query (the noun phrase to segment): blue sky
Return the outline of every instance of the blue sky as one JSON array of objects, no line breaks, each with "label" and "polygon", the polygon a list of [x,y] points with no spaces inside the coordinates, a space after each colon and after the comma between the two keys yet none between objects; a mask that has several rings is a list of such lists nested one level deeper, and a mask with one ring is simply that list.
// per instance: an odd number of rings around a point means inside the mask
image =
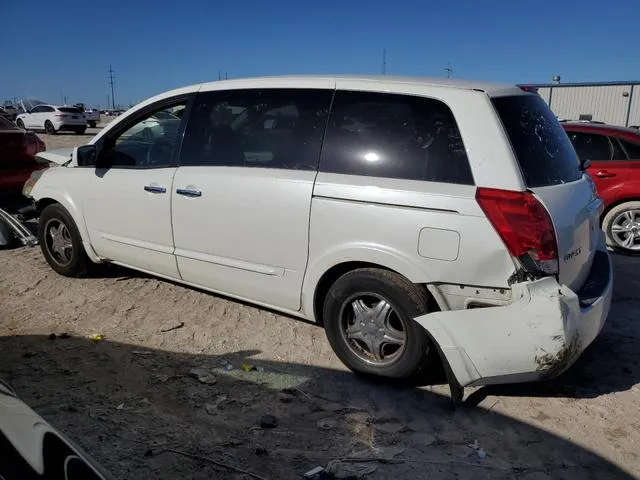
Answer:
[{"label": "blue sky", "polygon": [[58,103],[65,94],[70,102],[105,105],[109,91],[107,71],[111,63],[116,73],[116,101],[123,104],[134,103],[170,88],[218,78],[218,70],[230,77],[303,73],[381,73],[383,48],[387,51],[387,74],[444,76],[447,62],[451,63],[454,77],[507,82],[548,82],[554,74],[562,75],[562,81],[640,80],[640,41],[637,33],[640,16],[640,0],[594,1],[586,0],[524,1],[420,1],[300,0],[188,1],[165,0],[145,1],[30,0],[25,2],[0,1],[0,100],[30,96]]}]

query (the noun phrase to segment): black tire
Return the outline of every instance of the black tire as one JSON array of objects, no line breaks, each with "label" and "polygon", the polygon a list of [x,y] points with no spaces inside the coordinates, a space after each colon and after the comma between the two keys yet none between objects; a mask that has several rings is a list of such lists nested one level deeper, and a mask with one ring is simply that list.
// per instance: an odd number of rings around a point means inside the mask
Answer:
[{"label": "black tire", "polygon": [[16,121],[16,125],[21,129],[25,129],[26,131],[23,121],[20,119],[19,119]]},{"label": "black tire", "polygon": [[44,125],[45,131],[46,133],[50,135],[54,135],[57,133],[54,126],[51,122],[52,121],[47,120]]},{"label": "black tire", "polygon": [[[54,271],[64,276],[71,277],[82,277],[86,276],[90,262],[85,252],[80,234],[74,221],[66,209],[61,204],[51,204],[44,209],[40,215],[38,227],[38,237],[42,252],[46,260]],[[64,254],[56,253],[53,243],[51,232],[52,228],[56,228],[59,235],[70,240],[71,245],[70,250],[66,248]],[[60,225],[63,225],[68,235],[63,234],[64,230],[60,233]]]},{"label": "black tire", "polygon": [[95,121],[90,121],[89,123],[89,127],[92,128],[96,128],[96,124],[97,125]]},{"label": "black tire", "polygon": [[81,127],[83,128],[78,128],[74,130],[76,134],[81,135],[85,133],[86,131],[86,127]]},{"label": "black tire", "polygon": [[[340,277],[330,288],[324,302],[323,319],[326,335],[334,351],[344,364],[354,372],[371,376],[405,381],[415,379],[423,375],[433,362],[435,352],[426,332],[413,318],[431,311],[432,303],[428,293],[420,286],[412,283],[397,273],[377,268],[361,268],[349,272]],[[353,304],[361,298],[367,304],[367,298],[386,302],[391,306],[392,312],[390,316],[398,327],[401,323],[404,334],[403,347],[390,355],[391,362],[383,364],[376,359],[366,359],[365,344],[353,339],[349,340],[346,333],[347,323],[351,329],[356,325]],[[372,335],[382,335],[374,331]],[[397,333],[401,329],[393,328]],[[353,319],[348,318],[353,314]]]},{"label": "black tire", "polygon": [[[608,246],[619,252],[636,255],[640,254],[640,201],[629,201],[616,206],[609,211],[605,216],[602,223],[602,227],[606,237],[606,241]],[[634,219],[635,225],[630,232],[626,233],[614,232],[614,226],[624,219],[625,214],[631,215]],[[631,245],[625,246],[624,239],[629,238],[629,235],[636,238],[631,238]]]}]

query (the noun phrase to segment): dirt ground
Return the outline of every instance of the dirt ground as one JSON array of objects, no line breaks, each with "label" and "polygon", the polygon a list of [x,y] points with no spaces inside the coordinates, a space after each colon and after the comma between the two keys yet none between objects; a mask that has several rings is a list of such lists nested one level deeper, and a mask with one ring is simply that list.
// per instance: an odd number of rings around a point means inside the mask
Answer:
[{"label": "dirt ground", "polygon": [[[640,257],[614,256],[616,282],[614,302],[608,323],[600,336],[571,370],[552,382],[470,390],[464,408],[452,411],[446,386],[403,388],[366,382],[347,372],[332,352],[321,329],[301,321],[120,268],[102,267],[89,279],[67,279],[52,272],[37,247],[0,251],[0,377],[11,382],[25,402],[76,442],[116,477],[123,479],[170,479],[251,478],[224,469],[195,455],[238,467],[268,479],[301,479],[304,472],[335,459],[361,459],[342,463],[367,479],[583,479],[640,478]],[[83,143],[91,136],[41,135],[49,148]],[[260,427],[264,415],[273,415],[277,421],[275,428]],[[101,342],[90,341],[93,334],[105,335]],[[486,457],[470,446],[476,441]],[[243,363],[257,368],[245,373]]]}]

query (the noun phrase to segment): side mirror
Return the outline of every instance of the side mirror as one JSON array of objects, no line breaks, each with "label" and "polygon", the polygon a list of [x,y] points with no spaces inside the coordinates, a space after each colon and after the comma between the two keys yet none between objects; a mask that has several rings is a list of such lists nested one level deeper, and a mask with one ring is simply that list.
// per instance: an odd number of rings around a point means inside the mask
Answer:
[{"label": "side mirror", "polygon": [[76,148],[76,160],[78,166],[83,167],[96,166],[97,162],[97,149],[95,145],[84,145]]},{"label": "side mirror", "polygon": [[591,165],[591,160],[587,159],[580,161],[580,167],[582,171],[586,171]]}]

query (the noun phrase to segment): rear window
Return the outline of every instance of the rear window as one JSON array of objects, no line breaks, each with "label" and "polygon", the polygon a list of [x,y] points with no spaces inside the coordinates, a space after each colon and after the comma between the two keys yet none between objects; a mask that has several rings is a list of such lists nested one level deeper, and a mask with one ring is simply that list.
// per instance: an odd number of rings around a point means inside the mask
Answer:
[{"label": "rear window", "polygon": [[80,109],[71,107],[60,107],[57,109],[61,112],[66,113],[70,113],[77,114],[82,113]]},{"label": "rear window", "polygon": [[538,95],[517,95],[519,96],[495,97],[492,101],[508,136],[519,165],[527,187],[531,188],[562,184],[579,180],[582,175],[577,155],[566,133],[554,115],[543,100]]}]

